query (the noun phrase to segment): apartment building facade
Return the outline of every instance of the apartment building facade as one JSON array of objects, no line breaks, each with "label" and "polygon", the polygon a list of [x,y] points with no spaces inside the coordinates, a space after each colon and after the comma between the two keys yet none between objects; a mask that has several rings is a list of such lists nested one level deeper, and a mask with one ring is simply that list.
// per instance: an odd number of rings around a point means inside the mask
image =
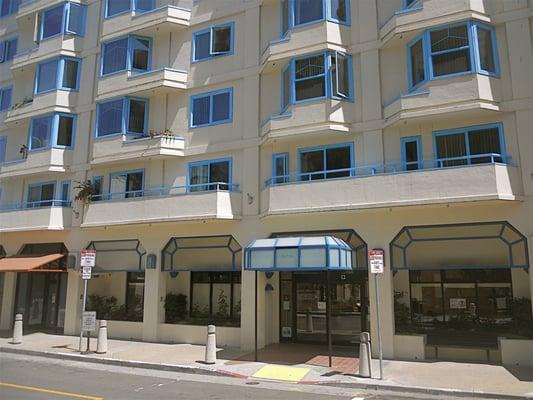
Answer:
[{"label": "apartment building facade", "polygon": [[[459,0],[200,0],[72,0],[1,0],[0,39],[0,253],[5,257],[0,280],[0,329],[10,329],[16,311],[24,314],[25,328],[78,334],[83,285],[79,271],[79,251],[92,248],[97,254],[95,273],[89,284],[89,307],[108,320],[110,337],[152,341],[203,343],[206,323],[216,323],[219,344],[250,349],[254,346],[254,319],[256,315],[259,347],[278,342],[325,343],[330,333],[334,344],[355,344],[361,330],[376,335],[376,293],[366,254],[372,249],[385,250],[385,273],[378,279],[384,357],[415,359],[449,358],[523,362],[533,353],[531,322],[533,229],[533,1]],[[319,267],[327,257],[305,247],[307,243],[331,243],[331,236],[351,246],[351,271],[326,272]],[[270,237],[268,250],[252,260],[254,245]],[[298,251],[298,269],[287,268],[290,251]],[[246,270],[255,262],[261,272]]]}]

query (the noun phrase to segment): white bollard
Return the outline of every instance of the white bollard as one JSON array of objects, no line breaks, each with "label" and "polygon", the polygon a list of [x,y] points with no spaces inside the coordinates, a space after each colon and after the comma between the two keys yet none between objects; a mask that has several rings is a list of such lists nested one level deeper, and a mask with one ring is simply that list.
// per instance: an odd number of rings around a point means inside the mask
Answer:
[{"label": "white bollard", "polygon": [[371,351],[370,336],[368,332],[362,332],[360,335],[359,361],[359,376],[366,378],[371,378],[372,374],[372,364]]},{"label": "white bollard", "polygon": [[108,348],[107,331],[107,321],[105,320],[100,320],[99,327],[97,343],[97,348],[96,353],[101,354],[107,353]]},{"label": "white bollard", "polygon": [[12,339],[11,344],[20,344],[22,343],[23,333],[23,315],[21,314],[16,314],[15,319]]},{"label": "white bollard", "polygon": [[216,329],[215,325],[208,325],[207,330],[207,339],[205,353],[205,364],[215,364],[216,360]]}]

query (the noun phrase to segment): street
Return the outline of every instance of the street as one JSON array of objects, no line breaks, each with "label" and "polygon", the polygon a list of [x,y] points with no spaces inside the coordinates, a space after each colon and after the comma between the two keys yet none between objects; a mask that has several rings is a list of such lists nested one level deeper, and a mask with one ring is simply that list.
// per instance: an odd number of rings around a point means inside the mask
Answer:
[{"label": "street", "polygon": [[[263,400],[272,399],[295,400],[349,400],[353,399],[392,400],[413,399],[413,395],[387,394],[374,391],[370,392],[354,389],[307,385],[290,384],[191,374],[111,366],[91,363],[76,362],[0,353],[0,399],[5,400],[32,399],[38,400],[75,399],[87,400],[182,399],[192,400],[209,399],[246,399]],[[428,400],[436,397],[415,397],[422,400]]]}]

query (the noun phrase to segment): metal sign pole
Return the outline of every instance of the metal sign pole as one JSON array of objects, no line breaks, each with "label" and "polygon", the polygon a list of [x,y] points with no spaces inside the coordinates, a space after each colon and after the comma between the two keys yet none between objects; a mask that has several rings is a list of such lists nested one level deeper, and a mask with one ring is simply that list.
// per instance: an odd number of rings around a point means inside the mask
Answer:
[{"label": "metal sign pole", "polygon": [[81,310],[80,321],[80,333],[79,348],[80,354],[82,351],[83,329],[83,315],[86,309],[86,302],[87,292],[88,280],[84,278],[84,288],[82,304]]},{"label": "metal sign pole", "polygon": [[377,323],[378,339],[378,343],[379,361],[380,375],[379,379],[382,380],[383,378],[383,366],[382,343],[382,338],[380,322],[380,304],[379,295],[378,274],[374,274],[375,287],[376,297],[376,313]]},{"label": "metal sign pole", "polygon": [[384,272],[384,251],[381,249],[374,249],[369,251],[370,272],[374,277],[375,288],[376,306],[376,324],[378,339],[379,365],[380,371],[380,375],[379,379],[382,380],[383,378],[383,365],[382,342],[380,308],[380,303],[379,290],[378,279],[377,275],[382,275]]}]

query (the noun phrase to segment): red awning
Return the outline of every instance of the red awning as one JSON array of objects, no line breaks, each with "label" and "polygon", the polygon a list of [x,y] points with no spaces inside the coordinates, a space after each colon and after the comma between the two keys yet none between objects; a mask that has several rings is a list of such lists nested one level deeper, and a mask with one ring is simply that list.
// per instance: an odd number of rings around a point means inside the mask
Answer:
[{"label": "red awning", "polygon": [[13,256],[0,259],[0,272],[28,272],[32,271],[37,272],[62,272],[65,270],[59,269],[40,269],[42,266],[58,260],[64,257],[64,254],[57,253],[43,256]]}]

